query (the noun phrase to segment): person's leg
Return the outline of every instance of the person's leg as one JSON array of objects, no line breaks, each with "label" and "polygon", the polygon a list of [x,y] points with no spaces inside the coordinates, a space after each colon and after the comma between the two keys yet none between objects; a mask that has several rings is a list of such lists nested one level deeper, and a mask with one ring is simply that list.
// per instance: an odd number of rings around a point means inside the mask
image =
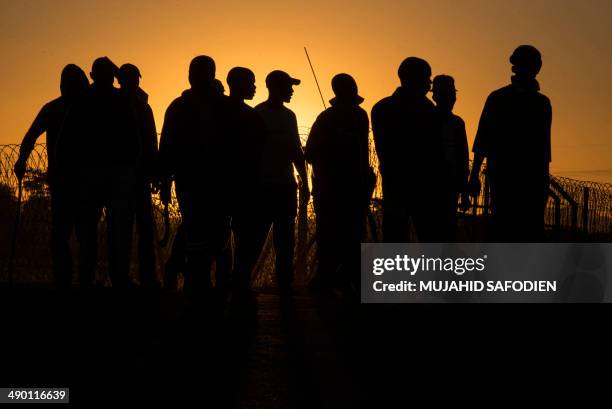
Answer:
[{"label": "person's leg", "polygon": [[76,218],[75,213],[76,206],[74,202],[76,199],[75,195],[70,195],[68,186],[62,185],[60,186],[51,186],[51,214],[52,218],[51,235],[51,247],[54,277],[57,285],[61,288],[70,288],[73,275],[73,267],[72,256],[70,248],[70,239],[75,223]]},{"label": "person's leg", "polygon": [[157,282],[154,236],[154,227],[153,212],[150,189],[142,182],[139,187],[139,196],[137,199],[136,220],[138,236],[139,272],[139,276],[141,284],[146,285],[152,285]]},{"label": "person's leg", "polygon": [[130,274],[131,255],[135,206],[135,198],[137,195],[134,174],[132,169],[119,168],[112,170],[111,176],[108,180],[111,185],[109,186],[110,196],[107,208],[108,245],[109,257],[109,273],[113,287],[127,287],[130,283],[129,272]]},{"label": "person's leg", "polygon": [[250,287],[251,275],[259,258],[270,230],[271,223],[265,220],[263,215],[249,212],[237,215],[232,222],[232,228],[234,233],[235,245],[235,264],[232,276],[232,286],[235,291],[247,291]]},{"label": "person's leg", "polygon": [[92,286],[95,282],[95,276],[98,254],[98,224],[102,214],[103,204],[104,188],[93,175],[92,177],[82,181],[78,187],[77,209],[76,222],[76,230],[78,245],[79,279],[81,287],[86,288]]},{"label": "person's leg", "polygon": [[336,213],[337,227],[337,232],[336,241],[338,242],[336,251],[338,256],[337,285],[340,288],[348,289],[352,288],[352,291],[358,291],[360,283],[360,262],[361,242],[365,232],[366,212],[367,209],[359,205],[358,201],[347,202],[342,206],[338,208]]},{"label": "person's leg", "polygon": [[201,185],[195,182],[183,181],[177,181],[177,192],[185,230],[185,280],[184,291],[192,295],[207,293],[212,289],[211,274],[212,262],[215,255],[214,246],[210,239],[211,222],[214,218],[215,209],[211,209],[207,199],[203,194]]},{"label": "person's leg", "polygon": [[386,243],[404,243],[410,241],[410,216],[407,209],[399,203],[391,202],[383,202],[383,241]]},{"label": "person's leg", "polygon": [[219,231],[218,234],[220,242],[217,247],[218,247],[215,260],[215,288],[225,293],[229,287],[230,277],[234,262],[234,252],[232,247],[231,236],[230,222],[229,218],[226,218],[219,227]]},{"label": "person's leg", "polygon": [[294,270],[293,266],[295,242],[295,219],[297,211],[297,192],[295,187],[288,187],[278,191],[275,213],[273,223],[273,238],[276,256],[276,263],[275,261],[277,281],[281,291],[289,290],[293,281],[293,274]]},{"label": "person's leg", "polygon": [[184,224],[182,223],[178,226],[171,250],[170,255],[165,265],[164,282],[164,288],[175,290],[177,287],[178,272],[185,273],[186,259],[186,234]]},{"label": "person's leg", "polygon": [[317,274],[313,284],[315,289],[325,290],[329,290],[333,288],[336,274],[338,266],[336,254],[337,248],[334,247],[340,243],[335,242],[334,235],[334,230],[338,228],[334,223],[334,211],[330,208],[333,204],[327,198],[321,195],[317,195],[314,199],[316,216],[316,232],[317,254],[318,261],[317,270]]}]

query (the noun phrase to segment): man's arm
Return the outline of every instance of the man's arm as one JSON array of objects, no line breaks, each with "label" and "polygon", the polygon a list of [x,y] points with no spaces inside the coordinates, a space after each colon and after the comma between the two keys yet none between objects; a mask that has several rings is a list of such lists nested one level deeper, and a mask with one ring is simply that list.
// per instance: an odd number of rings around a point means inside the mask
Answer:
[{"label": "man's arm", "polygon": [[15,164],[14,169],[16,176],[20,180],[24,177],[26,169],[26,164],[29,157],[34,148],[36,141],[48,128],[48,107],[45,105],[38,114],[25,135],[20,146],[20,150],[18,159]]},{"label": "man's arm", "polygon": [[378,159],[380,173],[384,176],[386,152],[386,141],[388,138],[387,125],[384,113],[384,107],[379,103],[374,106],[371,112],[371,116],[372,128],[374,143]]},{"label": "man's arm", "polygon": [[323,120],[322,115],[319,115],[312,126],[309,134],[304,152],[305,159],[312,164],[316,160],[320,153],[324,138],[323,124]]},{"label": "man's arm", "polygon": [[491,96],[489,96],[483,109],[473,147],[474,157],[470,176],[468,184],[468,190],[471,196],[479,196],[481,188],[480,179],[480,169],[485,157],[488,155],[489,151],[490,138],[492,137],[494,120],[492,117],[491,100]]},{"label": "man's arm", "polygon": [[176,152],[177,124],[177,111],[178,107],[175,100],[168,108],[166,112],[159,145],[158,164],[158,170],[160,186],[160,198],[164,204],[169,203],[171,198],[171,187],[175,169],[174,170]]},{"label": "man's arm", "polygon": [[546,119],[545,125],[546,127],[546,132],[547,154],[547,159],[548,163],[552,162],[552,146],[551,148],[552,143],[551,139],[552,139],[551,135],[552,131],[551,132],[552,124],[552,107],[549,99],[548,102],[547,100]]},{"label": "man's arm", "polygon": [[308,182],[305,158],[302,148],[297,125],[297,120],[294,114],[293,117],[292,131],[293,135],[293,156],[292,161],[298,173],[299,179],[299,187],[301,196],[305,197],[306,201],[310,194]]},{"label": "man's arm", "polygon": [[146,160],[147,169],[146,167],[147,176],[154,185],[155,186],[158,182],[158,172],[157,168],[158,156],[159,151],[158,146],[156,127],[154,116],[151,108],[147,103],[145,112],[144,135],[144,151],[146,156]]}]

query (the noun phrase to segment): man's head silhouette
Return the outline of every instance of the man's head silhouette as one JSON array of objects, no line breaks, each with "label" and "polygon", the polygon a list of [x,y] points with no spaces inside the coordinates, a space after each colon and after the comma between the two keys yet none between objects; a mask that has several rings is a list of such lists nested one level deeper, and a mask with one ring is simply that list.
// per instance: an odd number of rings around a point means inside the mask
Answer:
[{"label": "man's head silhouette", "polygon": [[285,71],[275,70],[268,74],[266,78],[266,85],[269,91],[269,98],[286,103],[290,102],[293,92],[293,85],[299,85],[301,81],[290,76]]},{"label": "man's head silhouette", "polygon": [[256,89],[255,80],[255,74],[250,69],[242,67],[234,67],[229,72],[227,76],[227,83],[230,89],[230,96],[245,100],[252,100],[255,94]]},{"label": "man's head silhouette", "polygon": [[122,89],[130,91],[136,91],[140,85],[140,81],[141,75],[139,69],[135,65],[127,63],[123,65],[119,68],[118,77],[118,81]]},{"label": "man's head silhouette", "polygon": [[197,91],[207,91],[211,90],[215,78],[216,66],[214,60],[208,56],[202,55],[194,58],[191,62],[189,68],[189,81],[192,88]]},{"label": "man's head silhouette", "polygon": [[74,64],[69,64],[64,67],[61,74],[60,89],[62,97],[72,98],[76,97],[86,90],[89,85],[89,82],[85,73],[81,68]]},{"label": "man's head silhouette", "polygon": [[358,94],[358,88],[356,82],[353,77],[348,74],[342,73],[333,77],[331,85],[335,96],[330,102],[333,104],[339,102],[339,103],[360,104],[365,100]]},{"label": "man's head silhouette", "polygon": [[100,57],[94,61],[92,66],[91,77],[95,85],[99,87],[112,87],[114,82],[114,78],[116,73],[116,67],[108,57]]},{"label": "man's head silhouette", "polygon": [[398,70],[398,76],[399,76],[402,88],[419,95],[426,95],[429,91],[431,87],[431,79],[432,71],[430,66],[427,61],[417,57],[407,57],[401,64]]},{"label": "man's head silhouette", "polygon": [[538,49],[530,45],[520,45],[513,53],[510,58],[510,62],[512,65],[512,72],[515,73],[518,77],[530,79],[535,79],[542,67],[542,56]]},{"label": "man's head silhouette", "polygon": [[453,112],[452,111],[456,102],[456,95],[455,82],[453,77],[446,75],[439,75],[434,78],[432,90],[433,92],[433,99],[436,103],[438,109],[449,112]]}]

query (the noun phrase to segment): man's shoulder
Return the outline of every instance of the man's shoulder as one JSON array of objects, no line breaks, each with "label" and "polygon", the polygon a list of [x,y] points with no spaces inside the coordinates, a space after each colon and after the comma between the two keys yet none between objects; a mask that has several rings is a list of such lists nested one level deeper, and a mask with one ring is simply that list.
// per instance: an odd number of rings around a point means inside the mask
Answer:
[{"label": "man's shoulder", "polygon": [[258,112],[260,112],[268,109],[268,105],[266,101],[265,101],[256,105],[253,109],[257,111]]},{"label": "man's shoulder", "polygon": [[536,94],[537,97],[542,104],[549,106],[551,106],[551,102],[549,98],[544,94],[538,91]]},{"label": "man's shoulder", "polygon": [[167,109],[167,112],[171,112],[179,110],[184,108],[188,102],[188,98],[184,93],[173,100],[169,105]]},{"label": "man's shoulder", "polygon": [[380,100],[374,105],[372,109],[372,113],[377,112],[383,112],[388,109],[394,105],[394,100],[392,96],[388,96]]},{"label": "man's shoulder", "polygon": [[364,116],[367,117],[368,115],[367,111],[361,107],[359,106],[355,107],[357,114],[358,115],[363,118]]},{"label": "man's shoulder", "polygon": [[60,96],[60,97],[54,99],[44,104],[41,110],[42,113],[55,112],[53,111],[63,110],[66,104],[65,98],[64,98]]},{"label": "man's shoulder", "polygon": [[489,94],[489,99],[496,99],[502,97],[504,97],[513,93],[513,86],[510,84],[493,91]]},{"label": "man's shoulder", "polygon": [[452,114],[452,119],[454,123],[458,126],[465,127],[465,121],[459,116],[455,114]]},{"label": "man's shoulder", "polygon": [[292,119],[296,119],[297,118],[295,113],[290,109],[287,107],[283,105],[282,108],[282,112],[283,110],[284,114],[292,118]]}]

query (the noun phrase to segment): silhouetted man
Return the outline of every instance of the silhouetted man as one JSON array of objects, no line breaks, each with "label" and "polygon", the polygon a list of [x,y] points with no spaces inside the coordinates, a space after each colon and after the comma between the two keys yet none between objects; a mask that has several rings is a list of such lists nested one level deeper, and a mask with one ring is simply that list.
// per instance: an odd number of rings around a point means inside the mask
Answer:
[{"label": "silhouetted man", "polygon": [[263,218],[267,226],[266,235],[272,225],[276,260],[275,267],[280,292],[289,292],[293,278],[293,264],[295,240],[295,219],[297,211],[297,189],[293,167],[298,170],[301,199],[307,201],[309,195],[306,168],[297,126],[297,120],[295,114],[283,104],[290,102],[293,94],[293,86],[299,84],[300,80],[292,78],[285,72],[276,70],[266,76],[266,85],[269,91],[268,99],[255,108],[263,120],[265,128],[265,137],[263,154],[262,191],[265,201]]},{"label": "silhouetted man", "polygon": [[162,199],[166,204],[170,199],[170,184],[174,180],[183,219],[186,238],[185,290],[189,292],[206,292],[211,289],[211,269],[214,258],[227,244],[230,217],[229,204],[229,168],[230,164],[229,145],[231,145],[231,127],[234,122],[227,99],[214,88],[215,66],[213,59],[207,56],[198,56],[192,60],[189,69],[189,81],[192,87],[171,103],[166,113],[160,144],[160,167],[162,175]]},{"label": "silhouetted man", "polygon": [[442,170],[442,148],[433,104],[426,96],[431,86],[431,68],[426,61],[416,57],[409,57],[402,62],[398,71],[401,85],[392,95],[378,102],[372,109],[372,123],[374,139],[379,161],[383,191],[383,238],[385,242],[407,242],[410,237],[410,222],[411,218],[420,242],[442,242],[442,231],[438,218],[440,210],[440,191],[439,186]]},{"label": "silhouetted man", "polygon": [[138,120],[128,98],[113,86],[117,68],[106,56],[94,61],[91,74],[94,83],[68,115],[60,136],[58,151],[61,155],[57,162],[62,171],[70,175],[78,192],[77,233],[79,241],[79,261],[82,286],[89,286],[94,282],[97,259],[97,228],[103,209],[106,208],[109,260],[109,272],[113,287],[124,288],[131,286],[129,275],[133,223],[135,207],[136,171],[140,154],[140,141]]},{"label": "silhouetted man", "polygon": [[139,69],[131,64],[123,64],[118,71],[118,80],[124,95],[128,100],[137,118],[139,130],[141,155],[136,171],[137,184],[136,189],[136,212],[135,212],[138,237],[139,271],[141,285],[148,287],[154,287],[158,285],[155,268],[154,225],[151,192],[157,185],[157,162],[158,148],[156,127],[152,110],[144,93],[139,93],[139,87],[141,75]]},{"label": "silhouetted man", "polygon": [[[177,286],[178,273],[185,273],[186,263],[186,234],[184,224],[180,223],[177,229],[170,253],[164,268],[164,288],[171,290],[176,290]],[[226,289],[231,271],[233,258],[232,251],[230,244],[230,232],[228,229],[227,234],[226,244],[218,253],[215,260],[215,270],[216,287]],[[221,81],[214,78],[213,85],[213,90],[220,95],[224,95],[225,89]]]},{"label": "silhouetted man", "polygon": [[262,219],[261,214],[264,210],[262,206],[262,189],[261,182],[263,145],[265,136],[265,129],[263,121],[255,109],[246,104],[244,100],[252,100],[256,92],[255,75],[250,69],[242,67],[234,67],[228,72],[227,81],[230,91],[229,99],[239,114],[239,120],[236,129],[235,146],[233,150],[233,160],[236,164],[233,168],[234,188],[233,196],[232,225],[235,243],[235,263],[233,275],[233,289],[237,292],[246,293],[249,289],[251,273],[258,259],[270,226]]},{"label": "silhouetted man", "polygon": [[494,241],[540,242],[543,237],[544,215],[549,183],[549,164],[551,160],[551,133],[552,111],[549,99],[539,92],[540,88],[536,78],[542,66],[541,54],[535,47],[524,45],[517,48],[510,58],[514,75],[511,79],[511,84],[494,92],[488,97],[483,110],[473,148],[474,154],[474,164],[470,179],[470,189],[473,194],[478,194],[480,187],[478,176],[483,160],[487,158],[487,171],[491,188],[491,203],[494,220]]},{"label": "silhouetted man", "polygon": [[457,98],[454,78],[446,75],[439,75],[434,78],[433,85],[433,99],[436,104],[436,111],[438,124],[441,135],[444,158],[443,165],[443,176],[440,187],[442,196],[442,212],[440,216],[444,234],[443,241],[448,242],[454,242],[456,238],[457,218],[457,206],[460,195],[462,199],[462,207],[470,205],[467,196],[467,186],[469,170],[469,158],[467,138],[464,121],[452,112]]},{"label": "silhouetted man", "polygon": [[369,171],[369,151],[368,147],[369,121],[367,113],[359,106],[364,100],[358,94],[356,81],[349,74],[338,74],[332,80],[332,86],[335,96],[330,102],[332,106],[319,115],[311,129],[305,151],[306,159],[313,165],[313,193],[317,227],[318,281],[322,289],[340,288],[345,290],[351,285],[358,289],[360,243],[364,234],[366,213],[369,203],[368,175]]},{"label": "silhouetted man", "polygon": [[15,165],[15,174],[19,180],[23,179],[26,169],[26,164],[38,137],[46,132],[46,141],[48,164],[47,180],[51,196],[51,214],[52,218],[51,233],[51,248],[54,278],[58,287],[69,288],[71,283],[73,268],[69,240],[75,224],[75,198],[74,191],[65,178],[57,172],[56,160],[57,140],[65,118],[72,105],[81,98],[89,85],[86,75],[81,68],[73,64],[69,64],[62,69],[60,85],[61,96],[44,105],[24,137],[20,149],[19,157]]}]

